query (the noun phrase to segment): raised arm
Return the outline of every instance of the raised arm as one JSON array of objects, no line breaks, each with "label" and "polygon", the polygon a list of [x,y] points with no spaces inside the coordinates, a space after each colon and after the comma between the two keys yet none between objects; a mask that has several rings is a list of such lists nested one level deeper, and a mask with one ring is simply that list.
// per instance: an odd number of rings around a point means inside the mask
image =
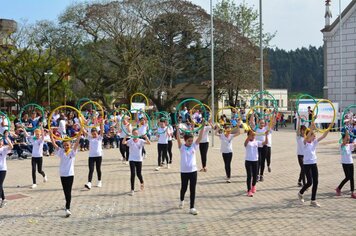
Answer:
[{"label": "raised arm", "polygon": [[249,137],[248,136],[245,140],[244,144],[245,148],[247,146],[249,141]]},{"label": "raised arm", "polygon": [[319,142],[325,138],[326,138],[327,134],[328,136],[329,131],[327,131],[323,133],[322,136],[321,136],[316,140]]},{"label": "raised arm", "polygon": [[261,144],[264,145],[262,146],[267,145],[268,141],[268,137],[269,131],[268,129],[265,133],[265,141]]},{"label": "raised arm", "polygon": [[5,134],[5,138],[7,142],[9,149],[13,149],[13,145],[9,137],[9,132],[6,132]]},{"label": "raised arm", "polygon": [[[80,141],[80,137],[79,136],[81,135],[79,134],[74,145],[73,150],[76,151],[77,151],[77,150],[79,146]],[[82,132],[82,128],[79,132],[80,133]]]},{"label": "raised arm", "polygon": [[199,134],[195,142],[197,144],[199,144],[202,138],[203,134],[205,131],[204,126],[199,132]]},{"label": "raised arm", "polygon": [[232,135],[235,137],[241,134],[240,125],[241,125],[241,121],[239,118],[237,125],[237,132],[234,134]]},{"label": "raised arm", "polygon": [[178,127],[176,134],[176,138],[178,146],[178,148],[181,148],[181,144],[182,146],[181,141],[180,134],[180,130]]},{"label": "raised arm", "polygon": [[57,150],[59,149],[59,148],[53,136],[54,136],[52,130],[49,131],[50,135],[50,138],[54,148]]},{"label": "raised arm", "polygon": [[296,131],[297,137],[300,133],[300,119],[301,119],[299,115],[297,118],[297,125],[296,123],[297,129]]}]

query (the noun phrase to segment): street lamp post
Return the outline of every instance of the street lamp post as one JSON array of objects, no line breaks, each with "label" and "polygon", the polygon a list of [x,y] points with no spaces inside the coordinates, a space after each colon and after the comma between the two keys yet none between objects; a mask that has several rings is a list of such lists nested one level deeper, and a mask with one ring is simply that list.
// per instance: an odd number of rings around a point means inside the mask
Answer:
[{"label": "street lamp post", "polygon": [[47,82],[48,98],[48,106],[50,109],[50,104],[51,106],[50,101],[50,77],[54,74],[50,71],[46,72],[45,71],[44,75],[47,76]]},{"label": "street lamp post", "polygon": [[263,49],[262,26],[263,28],[262,21],[262,0],[260,0],[259,3],[259,27],[260,27],[259,31],[260,35],[259,34],[260,42],[260,82],[261,100],[263,97],[262,92],[264,89],[264,85],[263,68]]},{"label": "street lamp post", "polygon": [[20,107],[20,98],[23,94],[24,93],[20,90],[18,91],[17,92],[17,97],[18,101],[17,106],[17,113],[19,113]]}]

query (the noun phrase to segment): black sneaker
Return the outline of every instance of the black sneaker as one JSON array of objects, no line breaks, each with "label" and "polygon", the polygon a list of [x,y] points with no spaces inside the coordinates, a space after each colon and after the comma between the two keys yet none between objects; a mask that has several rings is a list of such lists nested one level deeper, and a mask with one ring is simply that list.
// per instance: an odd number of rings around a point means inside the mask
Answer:
[{"label": "black sneaker", "polygon": [[298,182],[298,187],[302,187],[304,185],[300,182]]},{"label": "black sneaker", "polygon": [[259,181],[262,182],[264,181],[264,179],[262,175],[261,174]]}]

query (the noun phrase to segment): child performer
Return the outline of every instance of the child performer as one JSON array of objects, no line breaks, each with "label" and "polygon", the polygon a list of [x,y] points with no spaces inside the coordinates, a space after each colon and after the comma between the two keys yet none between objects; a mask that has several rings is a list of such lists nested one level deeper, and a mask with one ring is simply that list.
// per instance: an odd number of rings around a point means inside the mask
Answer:
[{"label": "child performer", "polygon": [[262,145],[262,146],[267,144],[268,140],[268,135],[269,131],[266,131],[265,136],[265,140],[264,142],[258,141],[255,139],[256,135],[254,131],[250,130],[249,130],[247,134],[247,137],[244,143],[245,149],[246,147],[245,161],[245,165],[247,177],[246,184],[247,182],[247,196],[252,197],[253,197],[253,195],[256,191],[256,186],[258,174],[258,147]]},{"label": "child performer", "polygon": [[201,168],[200,172],[207,172],[207,154],[209,146],[209,133],[212,129],[212,124],[203,120],[203,121],[205,124],[204,128],[203,129],[204,131],[201,142],[199,144],[200,156],[201,154],[202,170]]},{"label": "child performer", "polygon": [[341,161],[345,175],[345,177],[336,189],[336,194],[337,196],[341,196],[341,190],[345,183],[346,185],[347,181],[350,181],[351,194],[351,198],[352,198],[356,199],[356,195],[354,192],[354,167],[353,162],[352,153],[355,148],[356,144],[356,140],[352,143],[350,143],[350,138],[349,134],[347,130],[345,130],[345,132],[342,136],[342,144],[340,145],[341,157]]},{"label": "child performer", "polygon": [[84,187],[90,190],[92,186],[92,180],[94,169],[94,164],[96,167],[98,181],[97,183],[97,187],[101,188],[102,187],[102,183],[101,179],[102,177],[101,167],[102,161],[102,146],[104,130],[104,120],[101,120],[100,127],[100,136],[96,127],[93,127],[90,134],[88,134],[89,146],[89,154],[88,165],[89,169],[88,178],[88,183]]},{"label": "child performer", "polygon": [[123,144],[128,146],[130,148],[129,159],[130,170],[131,176],[130,174],[131,188],[131,193],[132,197],[134,195],[135,179],[135,171],[139,179],[141,186],[141,191],[145,190],[144,189],[144,183],[142,175],[142,167],[143,157],[142,150],[145,144],[150,144],[150,142],[146,135],[145,134],[142,138],[144,139],[139,138],[139,133],[137,128],[135,128],[132,132],[133,137],[131,139],[127,140],[128,137],[124,137]]},{"label": "child performer", "polygon": [[231,134],[231,127],[226,125],[224,127],[223,132],[225,132],[220,134],[218,133],[218,129],[215,134],[220,138],[221,142],[221,146],[220,151],[221,151],[225,166],[226,177],[226,181],[227,183],[231,183],[231,163],[233,155],[232,143],[232,139],[237,136],[240,135],[240,129],[241,121],[239,120],[236,128],[237,130],[236,134]]},{"label": "child performer", "polygon": [[59,169],[61,181],[65,197],[66,202],[65,209],[65,216],[67,217],[71,216],[70,206],[71,204],[71,197],[72,187],[74,179],[74,164],[80,140],[79,136],[71,149],[71,145],[72,146],[70,141],[63,141],[62,146],[63,144],[63,148],[61,148],[57,145],[55,140],[54,139],[52,131],[51,133],[51,139],[54,146],[56,155],[60,158],[60,165]]},{"label": "child performer", "polygon": [[312,121],[311,129],[306,131],[306,136],[304,140],[304,150],[303,167],[307,178],[307,182],[298,193],[298,198],[303,204],[304,202],[303,194],[309,187],[313,185],[312,189],[312,193],[310,206],[317,207],[321,207],[316,201],[316,196],[318,184],[318,172],[317,163],[316,148],[318,145],[318,143],[326,137],[329,131],[326,131],[323,135],[316,139],[314,131],[315,129],[315,125]]},{"label": "child performer", "polygon": [[180,131],[181,130],[177,129],[176,137],[181,159],[180,161],[181,177],[180,203],[179,208],[183,209],[184,203],[184,199],[187,189],[189,181],[190,187],[190,214],[197,215],[198,213],[194,206],[195,201],[195,197],[197,178],[196,152],[199,146],[200,141],[201,141],[204,130],[202,129],[200,130],[199,135],[195,142],[193,142],[193,137],[192,133],[188,133],[184,134],[184,140],[186,144],[182,145],[180,137]]},{"label": "child performer", "polygon": [[6,140],[7,144],[8,145],[4,145],[4,141],[2,137],[0,140],[0,195],[1,197],[0,208],[4,207],[6,205],[6,201],[4,192],[3,185],[6,176],[7,170],[7,166],[6,159],[8,154],[13,147],[11,140],[9,138],[9,132],[4,132],[4,139]]},{"label": "child performer", "polygon": [[41,129],[35,129],[34,134],[34,136],[30,136],[26,131],[26,129],[23,129],[26,137],[29,137],[29,140],[33,147],[32,150],[32,158],[31,162],[32,166],[32,178],[33,182],[32,189],[36,188],[37,187],[36,176],[36,165],[37,167],[38,173],[40,173],[43,177],[43,182],[47,182],[48,181],[47,177],[45,173],[42,169],[43,161],[43,154],[44,138],[45,136],[43,128],[41,124],[40,123]]},{"label": "child performer", "polygon": [[162,118],[160,120],[160,128],[159,126],[157,130],[158,136],[158,146],[157,144],[158,152],[158,167],[154,170],[158,171],[160,170],[160,166],[163,166],[164,161],[166,161],[168,170],[170,167],[167,153],[168,151],[168,138],[171,134],[170,131],[166,125],[165,120],[166,119]]},{"label": "child performer", "polygon": [[306,184],[305,179],[305,175],[303,167],[303,163],[304,153],[303,154],[304,146],[304,139],[306,128],[306,126],[302,125],[300,127],[300,118],[298,118],[297,121],[297,130],[296,134],[297,134],[296,138],[297,146],[297,153],[298,161],[300,168],[300,172],[298,182],[298,186],[301,187],[305,185]]}]

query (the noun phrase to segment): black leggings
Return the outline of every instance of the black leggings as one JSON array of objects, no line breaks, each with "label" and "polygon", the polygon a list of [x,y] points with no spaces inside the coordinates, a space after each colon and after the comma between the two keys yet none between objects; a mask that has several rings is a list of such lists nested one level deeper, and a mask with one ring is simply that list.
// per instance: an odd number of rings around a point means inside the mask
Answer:
[{"label": "black leggings", "polygon": [[196,172],[185,173],[181,173],[181,185],[180,196],[180,200],[183,201],[184,199],[184,197],[188,187],[188,182],[190,182],[190,208],[194,208],[195,198],[196,187],[197,181],[197,172],[195,171]]},{"label": "black leggings", "polygon": [[71,199],[71,195],[72,187],[74,179],[74,176],[69,176],[65,177],[61,177],[61,181],[65,197],[66,203],[66,209],[70,210]]},{"label": "black leggings", "polygon": [[3,190],[3,185],[6,175],[6,171],[0,171],[0,195],[3,201],[5,199],[4,188]]},{"label": "black leggings", "polygon": [[317,164],[304,164],[303,166],[305,174],[306,174],[307,181],[306,185],[304,185],[300,191],[300,194],[304,194],[305,191],[312,185],[313,185],[312,190],[312,195],[311,199],[312,201],[316,200],[316,196],[318,184],[318,171]]},{"label": "black leggings", "polygon": [[300,168],[300,172],[298,182],[302,182],[304,186],[306,184],[305,175],[303,165],[303,160],[304,156],[302,155],[298,155],[298,161]]},{"label": "black leggings", "polygon": [[164,163],[165,159],[167,161],[167,165],[169,163],[168,160],[167,150],[168,148],[168,144],[162,144],[158,143],[158,166],[159,166],[163,163]]},{"label": "black leggings", "polygon": [[351,192],[354,192],[354,165],[352,164],[342,164],[345,175],[345,180],[344,178],[338,187],[341,190],[345,183],[346,185],[347,181],[350,181],[350,184]]},{"label": "black leggings", "polygon": [[168,140],[168,147],[167,147],[169,159],[169,163],[172,163],[172,155],[173,157],[172,152],[172,147],[173,145],[172,140]]},{"label": "black leggings", "polygon": [[[247,177],[247,178],[246,182],[248,191],[250,191],[252,186],[254,186],[256,185],[258,172],[257,170],[258,168],[258,161],[247,161],[246,159],[245,164],[246,171]],[[252,180],[252,184],[251,186],[251,182]]]},{"label": "black leggings", "polygon": [[259,157],[260,163],[260,175],[263,176],[265,167],[265,163],[267,160],[267,166],[269,167],[271,163],[271,147],[266,146],[266,145],[261,148],[257,148],[259,149],[259,153],[260,159]]},{"label": "black leggings", "polygon": [[102,174],[101,169],[102,157],[100,156],[98,157],[89,157],[88,162],[89,171],[88,178],[88,182],[92,182],[92,180],[94,169],[94,164],[96,164],[96,169],[97,173],[98,181],[101,181],[101,176]]},{"label": "black leggings", "polygon": [[225,166],[226,177],[229,178],[231,177],[231,164],[233,153],[222,153],[223,158]]},{"label": "black leggings", "polygon": [[40,173],[44,178],[45,176],[45,174],[43,170],[42,171],[43,158],[41,157],[32,157],[31,163],[32,165],[32,174],[33,184],[36,184],[36,165],[37,167],[38,173]]},{"label": "black leggings", "polygon": [[207,154],[209,146],[209,142],[204,142],[206,143],[199,143],[199,148],[201,157],[202,167],[205,168],[207,163]]},{"label": "black leggings", "polygon": [[142,162],[134,161],[129,161],[130,166],[130,170],[131,176],[130,175],[131,185],[131,189],[133,192],[135,185],[135,171],[136,169],[136,174],[141,184],[143,184],[144,183],[142,173]]},{"label": "black leggings", "polygon": [[[125,138],[120,138],[120,152],[122,156],[123,160],[128,161],[129,155],[129,148],[128,146],[123,144],[123,139]],[[128,138],[125,140],[127,141],[130,139]]]}]

